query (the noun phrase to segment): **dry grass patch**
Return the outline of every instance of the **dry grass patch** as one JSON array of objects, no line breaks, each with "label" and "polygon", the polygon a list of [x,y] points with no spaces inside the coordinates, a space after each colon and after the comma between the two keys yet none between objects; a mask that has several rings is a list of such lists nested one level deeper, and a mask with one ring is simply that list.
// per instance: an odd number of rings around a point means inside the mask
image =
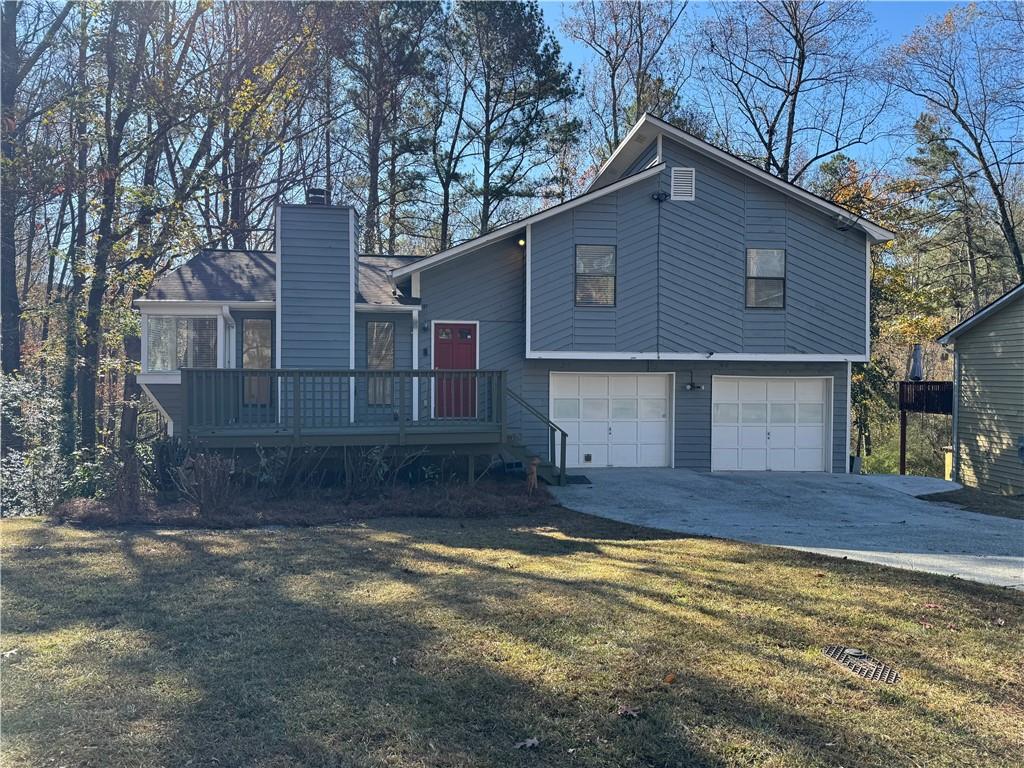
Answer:
[{"label": "dry grass patch", "polygon": [[1024,496],[1019,495],[1015,496],[990,494],[977,489],[965,487],[954,491],[949,491],[921,496],[920,498],[930,501],[956,504],[969,511],[1015,519],[1024,519]]},{"label": "dry grass patch", "polygon": [[[490,519],[382,518],[337,526],[266,531],[92,531],[22,519],[1,523],[4,567],[4,763],[12,765],[135,766],[882,766],[1002,766],[1020,763],[1022,598],[1017,592],[810,555],[715,540],[677,537],[543,507]],[[833,641],[854,643],[899,668],[904,678],[896,687],[865,683],[821,656],[820,647]],[[514,747],[534,737],[538,746]]]}]

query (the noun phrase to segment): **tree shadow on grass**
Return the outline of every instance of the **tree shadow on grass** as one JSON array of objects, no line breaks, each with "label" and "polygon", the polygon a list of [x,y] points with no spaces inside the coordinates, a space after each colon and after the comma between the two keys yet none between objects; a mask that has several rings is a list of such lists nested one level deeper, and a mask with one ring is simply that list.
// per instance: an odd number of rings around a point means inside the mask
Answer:
[{"label": "tree shadow on grass", "polygon": [[[873,739],[869,731],[829,710],[812,714],[715,674],[716,657],[685,664],[678,686],[665,686],[637,648],[664,643],[663,626],[674,624],[673,643],[690,638],[716,647],[720,656],[771,664],[765,654],[730,635],[736,618],[722,613],[718,625],[691,627],[672,619],[672,606],[658,586],[580,575],[606,560],[620,560],[638,543],[580,530],[578,517],[489,521],[374,521],[368,526],[277,532],[87,534],[67,545],[58,530],[31,534],[33,549],[10,552],[4,583],[16,632],[45,633],[77,629],[82,635],[31,702],[20,702],[6,722],[8,738],[26,746],[35,763],[68,749],[81,765],[383,765],[665,765],[721,766],[785,756],[787,764],[910,765],[914,762]],[[646,576],[692,584],[697,577],[681,566]],[[619,645],[590,662],[579,654],[607,640]],[[32,690],[31,668],[13,670],[18,692]],[[787,627],[763,621],[755,631],[766,636],[793,635]],[[622,638],[614,635],[630,622],[650,622],[650,629]],[[542,741],[537,750],[514,750],[512,744],[534,735]],[[617,717],[618,703],[639,707],[640,718]],[[564,567],[539,569],[535,556],[566,563]],[[110,647],[118,632],[130,636],[129,648]],[[92,561],[105,554],[110,561],[106,569]],[[102,745],[92,753],[81,753],[84,744]],[[720,568],[717,579],[736,588]],[[39,602],[47,609],[28,616]],[[811,681],[818,669],[802,670]]]}]

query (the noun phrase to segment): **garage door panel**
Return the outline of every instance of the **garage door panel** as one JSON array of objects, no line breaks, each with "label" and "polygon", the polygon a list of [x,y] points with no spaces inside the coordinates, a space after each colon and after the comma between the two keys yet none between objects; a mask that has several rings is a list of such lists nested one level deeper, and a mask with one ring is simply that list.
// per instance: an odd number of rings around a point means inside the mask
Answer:
[{"label": "garage door panel", "polygon": [[667,421],[657,422],[640,422],[638,426],[638,431],[637,440],[642,444],[650,444],[655,443],[664,446],[669,442],[669,429]]},{"label": "garage door panel", "polygon": [[714,376],[712,384],[712,409],[711,464],[713,470],[824,471],[828,464],[829,427],[828,420],[828,400],[831,391],[827,378],[771,377],[727,377]]},{"label": "garage door panel", "polygon": [[669,459],[667,445],[663,444],[657,445],[646,445],[642,444],[638,447],[639,455],[638,466],[665,466],[669,464]]},{"label": "garage door panel", "polygon": [[822,468],[821,449],[798,449],[794,452],[795,460],[794,470],[799,471],[820,471]]},{"label": "garage door panel", "polygon": [[825,398],[825,381],[821,379],[796,379],[796,398],[799,401],[816,402],[822,402]]},{"label": "garage door panel", "polygon": [[633,467],[638,465],[638,456],[637,445],[634,443],[629,445],[612,445],[610,451],[611,465],[617,467]]},{"label": "garage door panel", "polygon": [[552,373],[551,378],[551,411],[554,421],[569,432],[567,459],[572,466],[665,466],[670,464],[671,423],[669,374],[588,374]]},{"label": "garage door panel", "polygon": [[803,449],[820,449],[824,447],[823,431],[820,426],[800,426],[795,429],[796,434],[794,446]]},{"label": "garage door panel", "polygon": [[796,463],[794,451],[789,449],[781,450],[772,448],[769,452],[769,469],[776,471],[794,471],[796,468]]},{"label": "garage door panel", "polygon": [[754,448],[759,449],[766,448],[767,440],[767,430],[762,427],[741,427],[739,430],[739,446],[742,448]]},{"label": "garage door panel", "polygon": [[783,400],[794,401],[795,389],[795,380],[779,379],[777,380],[770,380],[766,382],[767,400]]},{"label": "garage door panel", "polygon": [[782,449],[791,450],[797,447],[796,432],[796,428],[791,426],[772,426],[770,431],[769,442],[770,446],[773,450],[778,449]]},{"label": "garage door panel", "polygon": [[579,379],[579,394],[584,397],[592,397],[597,396],[602,397],[606,397],[608,393],[608,376],[581,376]]},{"label": "garage door panel", "polygon": [[633,376],[612,376],[610,379],[609,393],[614,397],[620,397],[624,396],[635,397],[637,393],[637,379]]},{"label": "garage door panel", "polygon": [[638,395],[642,397],[658,396],[665,397],[666,391],[667,377],[658,375],[660,376],[644,376],[636,377]]},{"label": "garage door panel", "polygon": [[740,449],[740,470],[763,471],[767,466],[767,449]]},{"label": "garage door panel", "polygon": [[611,425],[610,441],[613,445],[626,443],[635,444],[638,439],[638,424],[634,421],[614,421]]},{"label": "garage door panel", "polygon": [[766,400],[767,384],[765,380],[761,379],[740,379],[738,385],[738,399],[742,402],[762,402]]},{"label": "garage door panel", "polygon": [[712,432],[712,449],[735,449],[739,447],[739,427],[733,426],[716,426]]},{"label": "garage door panel", "polygon": [[738,451],[734,449],[720,449],[712,448],[712,464],[715,469],[726,471],[739,469],[738,456]]},{"label": "garage door panel", "polygon": [[589,422],[585,421],[580,423],[579,432],[579,443],[607,442],[608,438],[608,426],[607,422]]}]

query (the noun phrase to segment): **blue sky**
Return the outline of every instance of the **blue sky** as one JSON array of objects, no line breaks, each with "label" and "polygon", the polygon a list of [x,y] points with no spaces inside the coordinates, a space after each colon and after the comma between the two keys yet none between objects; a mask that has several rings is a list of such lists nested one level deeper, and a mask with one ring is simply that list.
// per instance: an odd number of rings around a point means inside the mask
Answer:
[{"label": "blue sky", "polygon": [[[915,1],[905,0],[890,2],[886,0],[874,0],[867,3],[875,18],[876,26],[879,32],[895,42],[902,38],[914,28],[924,22],[928,17],[940,15],[957,4],[952,2]],[[586,59],[585,49],[578,44],[568,40],[561,34],[560,26],[562,16],[571,3],[541,0],[541,6],[546,18],[558,34],[563,46],[567,59],[578,66]],[[706,10],[707,2],[691,2],[688,11],[699,15]]]},{"label": "blue sky", "polygon": [[[961,3],[902,0],[897,1],[873,0],[866,4],[875,18],[875,28],[878,35],[889,44],[896,44],[914,29],[932,17],[939,16]],[[874,140],[870,145],[851,149],[848,154],[877,165],[894,158],[904,157],[912,152],[911,143],[906,137],[911,126],[898,124],[892,126],[896,135]],[[541,0],[541,8],[549,24],[555,31],[561,42],[565,58],[578,68],[589,59],[589,53],[585,47],[567,38],[561,31],[562,15],[568,11],[572,3]],[[909,123],[916,110],[914,105],[904,104],[905,109],[892,111],[892,118],[898,123],[905,120]],[[692,0],[686,12],[698,18],[708,12],[708,3]]]}]

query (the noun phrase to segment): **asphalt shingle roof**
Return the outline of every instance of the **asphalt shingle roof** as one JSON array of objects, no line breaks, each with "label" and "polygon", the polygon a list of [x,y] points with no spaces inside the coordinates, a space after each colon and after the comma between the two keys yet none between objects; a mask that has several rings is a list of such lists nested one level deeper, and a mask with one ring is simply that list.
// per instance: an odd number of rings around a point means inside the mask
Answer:
[{"label": "asphalt shingle roof", "polygon": [[[275,266],[276,257],[274,252],[234,250],[204,250],[176,269],[158,278],[143,298],[147,300],[210,301],[274,301],[276,297]],[[419,258],[408,256],[379,256],[359,255],[358,260],[359,278],[356,302],[375,305],[414,305],[420,302],[404,295],[400,291],[395,295],[389,275],[389,270],[409,264]]]},{"label": "asphalt shingle roof", "polygon": [[155,281],[144,297],[148,300],[275,301],[275,258],[274,253],[259,251],[225,250],[204,250],[176,269],[162,276]]}]

